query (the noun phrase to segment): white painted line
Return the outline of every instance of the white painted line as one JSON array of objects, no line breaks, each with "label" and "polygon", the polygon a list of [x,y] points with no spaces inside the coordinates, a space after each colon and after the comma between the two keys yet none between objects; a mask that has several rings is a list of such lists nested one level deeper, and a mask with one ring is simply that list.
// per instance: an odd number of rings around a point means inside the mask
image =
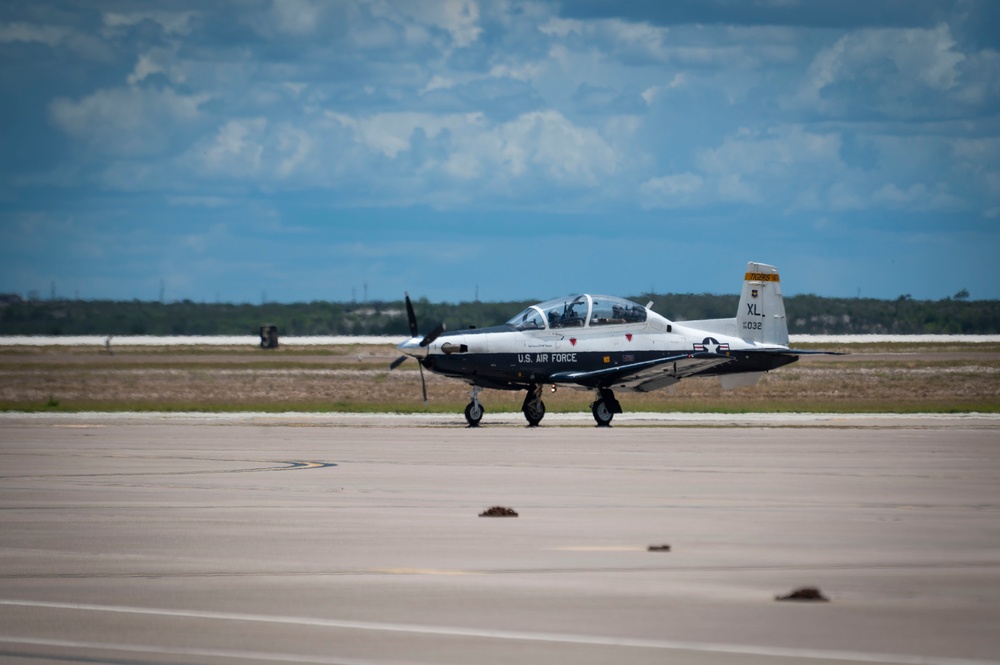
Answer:
[{"label": "white painted line", "polygon": [[[366,660],[350,659],[258,652],[141,645],[54,639],[26,638],[0,635],[0,643],[71,649],[81,649],[178,656],[217,658],[258,661],[273,663],[298,663],[310,665],[372,665],[376,661]],[[386,661],[378,661],[380,665],[387,665]],[[394,665],[406,665],[397,661]]]},{"label": "white painted line", "polygon": [[337,629],[404,633],[424,635],[532,642],[542,642],[592,646],[602,646],[763,656],[823,660],[840,660],[850,662],[910,665],[999,665],[1000,661],[988,661],[943,657],[760,646],[590,635],[517,631],[394,623],[371,622],[303,617],[137,607],[4,599],[0,599],[0,606],[12,606],[188,618],[223,621],[237,621],[331,628]]}]

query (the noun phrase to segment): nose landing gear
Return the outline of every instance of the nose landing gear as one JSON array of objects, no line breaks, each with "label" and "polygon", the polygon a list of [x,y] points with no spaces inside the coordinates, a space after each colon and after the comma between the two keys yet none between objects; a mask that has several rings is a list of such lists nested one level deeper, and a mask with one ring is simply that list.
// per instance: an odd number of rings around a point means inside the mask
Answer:
[{"label": "nose landing gear", "polygon": [[470,394],[471,400],[465,409],[465,417],[469,427],[478,427],[481,421],[485,411],[478,399],[478,393],[480,388],[474,385],[473,390]]}]

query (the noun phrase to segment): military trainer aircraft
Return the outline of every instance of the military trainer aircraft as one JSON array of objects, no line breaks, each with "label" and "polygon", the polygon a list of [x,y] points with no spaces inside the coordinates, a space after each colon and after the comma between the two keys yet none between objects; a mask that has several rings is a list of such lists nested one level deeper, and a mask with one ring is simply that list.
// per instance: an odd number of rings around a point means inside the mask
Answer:
[{"label": "military trainer aircraft", "polygon": [[800,355],[817,352],[790,349],[778,269],[769,265],[751,262],[747,266],[737,313],[734,318],[672,322],[645,306],[617,297],[587,294],[575,295],[530,306],[501,326],[445,332],[443,323],[425,336],[419,335],[415,313],[407,293],[405,301],[411,337],[397,346],[404,354],[389,366],[393,370],[409,357],[416,358],[422,368],[467,382],[472,386],[471,400],[464,412],[469,426],[478,427],[485,411],[477,396],[482,388],[526,391],[522,409],[529,426],[537,426],[546,414],[542,396],[544,386],[565,386],[596,391],[591,409],[598,426],[608,426],[622,408],[613,391],[647,392],[670,386],[689,376],[717,376],[725,389],[754,385],[764,372],[795,362]]}]

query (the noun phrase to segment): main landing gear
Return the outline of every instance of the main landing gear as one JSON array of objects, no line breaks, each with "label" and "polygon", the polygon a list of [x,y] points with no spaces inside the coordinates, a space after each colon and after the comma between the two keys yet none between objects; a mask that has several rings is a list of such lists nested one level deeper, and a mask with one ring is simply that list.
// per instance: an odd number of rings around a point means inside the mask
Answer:
[{"label": "main landing gear", "polygon": [[[536,385],[529,389],[522,405],[522,411],[530,427],[536,427],[544,417],[546,411],[546,407],[541,399],[542,387]],[[479,386],[474,386],[470,394],[471,400],[465,409],[465,417],[469,427],[478,427],[486,410],[478,400]]]},{"label": "main landing gear", "polygon": [[546,411],[545,405],[541,399],[542,386],[536,385],[527,390],[527,394],[522,405],[522,411],[528,423],[528,427],[537,427],[544,416]]},{"label": "main landing gear", "polygon": [[609,427],[614,415],[622,413],[621,405],[615,397],[611,389],[603,388],[599,388],[597,392],[597,399],[591,405],[592,413],[598,427]]},{"label": "main landing gear", "polygon": [[[590,405],[594,419],[599,427],[609,427],[615,414],[622,414],[622,409],[612,390],[607,388],[598,388],[596,400]],[[546,408],[541,398],[542,392],[542,385],[533,385],[528,390],[521,408],[529,427],[537,427],[545,416]],[[483,417],[485,410],[478,399],[479,387],[475,386],[470,394],[471,400],[465,409],[465,416],[469,427],[478,427]]]}]

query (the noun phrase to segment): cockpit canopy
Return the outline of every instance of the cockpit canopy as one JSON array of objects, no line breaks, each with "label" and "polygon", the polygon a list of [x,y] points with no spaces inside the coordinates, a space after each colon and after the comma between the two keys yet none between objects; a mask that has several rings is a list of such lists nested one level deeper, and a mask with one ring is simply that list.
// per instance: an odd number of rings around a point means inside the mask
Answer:
[{"label": "cockpit canopy", "polygon": [[529,307],[507,322],[519,330],[538,330],[630,324],[646,322],[647,316],[646,308],[628,300],[611,296],[582,294],[548,301]]}]

